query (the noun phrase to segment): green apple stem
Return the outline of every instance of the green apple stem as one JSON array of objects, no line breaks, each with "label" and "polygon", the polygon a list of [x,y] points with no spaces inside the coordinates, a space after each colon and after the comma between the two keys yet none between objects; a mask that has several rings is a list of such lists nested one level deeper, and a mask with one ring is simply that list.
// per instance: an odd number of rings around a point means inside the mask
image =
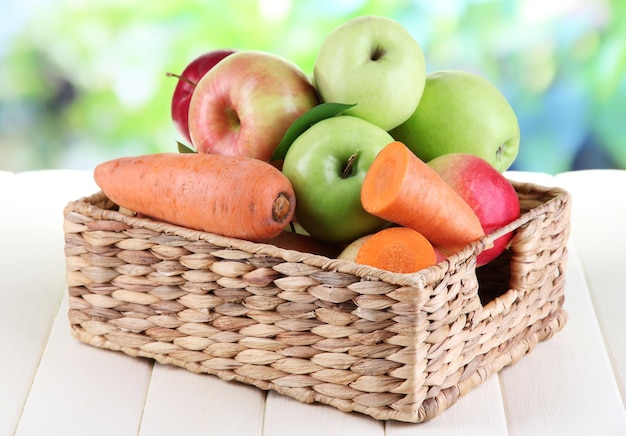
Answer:
[{"label": "green apple stem", "polygon": [[386,51],[383,49],[379,47],[375,47],[370,56],[370,60],[375,62],[379,60],[385,55]]},{"label": "green apple stem", "polygon": [[198,84],[190,80],[189,79],[174,73],[168,72],[166,72],[166,76],[169,77],[174,77],[185,82],[194,87]]},{"label": "green apple stem", "polygon": [[506,144],[501,144],[496,151],[496,161],[498,161],[498,162],[502,160],[502,157],[504,153],[504,149],[506,146]]},{"label": "green apple stem", "polygon": [[352,171],[352,169],[357,158],[359,153],[359,150],[358,150],[348,158],[346,165],[343,170],[341,177],[343,179],[345,179],[349,177]]}]

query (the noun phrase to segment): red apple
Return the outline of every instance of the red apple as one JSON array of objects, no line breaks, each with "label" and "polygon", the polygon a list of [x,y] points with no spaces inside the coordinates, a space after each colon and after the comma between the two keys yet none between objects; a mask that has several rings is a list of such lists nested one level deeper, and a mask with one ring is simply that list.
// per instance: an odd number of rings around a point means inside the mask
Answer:
[{"label": "red apple", "polygon": [[276,55],[259,51],[245,50],[231,55],[221,61],[200,80],[191,99],[189,113],[189,128],[192,142],[198,152],[231,155],[243,155],[267,161],[269,160],[289,127],[297,118],[319,103],[319,98],[315,89],[307,75],[296,65]]},{"label": "red apple", "polygon": [[[463,153],[448,153],[432,159],[428,163],[472,208],[478,217],[486,234],[506,225],[520,216],[520,206],[518,197],[515,190],[509,181],[487,161],[475,155]],[[487,264],[501,254],[512,237],[512,233],[508,233],[494,241],[494,246],[482,252],[477,258],[477,265],[481,266]]]},{"label": "red apple", "polygon": [[193,60],[188,64],[180,75],[170,73],[166,73],[170,76],[178,78],[178,82],[174,90],[171,105],[171,117],[176,128],[184,137],[187,141],[191,142],[188,125],[189,106],[192,95],[199,80],[220,61],[227,56],[235,52],[234,50],[222,49],[204,53]]}]

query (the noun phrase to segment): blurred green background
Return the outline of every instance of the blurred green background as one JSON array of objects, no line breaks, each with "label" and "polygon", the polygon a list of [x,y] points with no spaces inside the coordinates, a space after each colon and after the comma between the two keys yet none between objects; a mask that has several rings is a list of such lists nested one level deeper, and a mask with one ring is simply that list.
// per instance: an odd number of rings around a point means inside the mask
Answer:
[{"label": "blurred green background", "polygon": [[555,173],[573,169],[594,168],[626,168],[626,43],[626,2],[619,0],[547,0],[491,1],[487,0],[405,1],[326,0],[308,1],[286,0],[135,2],[116,0],[3,0],[0,5],[0,170],[19,171],[52,168],[90,169],[101,160],[127,155],[176,150],[176,141],[181,139],[170,120],[170,101],[176,82],[164,73],[179,72],[197,55],[216,48],[259,49],[285,56],[310,74],[319,45],[333,28],[352,17],[365,14],[386,15],[402,23],[423,46],[429,72],[441,69],[462,69],[477,72],[492,81],[506,95],[518,115],[522,133],[520,153],[512,169]]}]

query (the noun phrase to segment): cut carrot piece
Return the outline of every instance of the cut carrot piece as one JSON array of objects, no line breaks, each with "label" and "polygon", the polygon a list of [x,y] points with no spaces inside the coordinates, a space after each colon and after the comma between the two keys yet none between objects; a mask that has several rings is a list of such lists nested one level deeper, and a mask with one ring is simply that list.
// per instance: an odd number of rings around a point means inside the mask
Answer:
[{"label": "cut carrot piece", "polygon": [[407,227],[390,227],[373,234],[363,242],[356,256],[355,262],[398,273],[413,273],[436,264],[438,259],[433,245],[420,233]]},{"label": "cut carrot piece", "polygon": [[361,201],[365,211],[402,226],[408,227],[421,233],[434,245],[447,252],[456,252],[467,244],[483,237],[484,233],[479,219],[471,208],[435,171],[422,161],[401,142],[396,141],[389,144],[379,152],[365,176],[361,191]]}]

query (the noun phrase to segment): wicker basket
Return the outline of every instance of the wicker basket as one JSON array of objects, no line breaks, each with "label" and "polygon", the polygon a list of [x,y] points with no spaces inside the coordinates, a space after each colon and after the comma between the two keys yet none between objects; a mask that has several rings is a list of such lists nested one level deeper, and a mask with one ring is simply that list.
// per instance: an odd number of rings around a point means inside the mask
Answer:
[{"label": "wicker basket", "polygon": [[[381,420],[423,422],[434,417],[488,377],[530,352],[536,344],[562,328],[567,318],[563,308],[565,271],[569,230],[570,194],[560,189],[513,182],[524,212],[520,218],[435,266],[414,274],[397,274],[349,262],[205,233],[123,214],[101,193],[69,203],[64,212],[65,249],[70,303],[69,318],[73,335],[87,344],[182,367],[197,373],[206,373],[276,391],[304,402],[323,402],[343,411],[357,411]],[[493,239],[514,230],[510,248],[493,262],[476,270],[475,258]]]}]

